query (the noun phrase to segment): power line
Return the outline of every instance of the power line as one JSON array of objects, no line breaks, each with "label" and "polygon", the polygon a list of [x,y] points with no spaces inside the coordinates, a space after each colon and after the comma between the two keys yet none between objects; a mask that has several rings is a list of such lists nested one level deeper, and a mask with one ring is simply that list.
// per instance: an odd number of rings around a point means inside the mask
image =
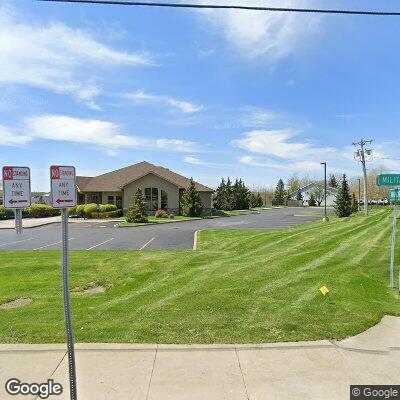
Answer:
[{"label": "power line", "polygon": [[269,7],[255,6],[233,5],[223,5],[201,4],[179,3],[153,2],[133,1],[111,0],[35,0],[38,1],[49,2],[72,3],[97,4],[110,5],[138,6],[149,7],[181,8],[200,9],[228,9],[254,11],[277,12],[306,13],[323,14],[361,15],[359,16],[400,16],[400,11],[386,11],[364,10],[351,10],[329,9],[296,8],[282,7]]}]

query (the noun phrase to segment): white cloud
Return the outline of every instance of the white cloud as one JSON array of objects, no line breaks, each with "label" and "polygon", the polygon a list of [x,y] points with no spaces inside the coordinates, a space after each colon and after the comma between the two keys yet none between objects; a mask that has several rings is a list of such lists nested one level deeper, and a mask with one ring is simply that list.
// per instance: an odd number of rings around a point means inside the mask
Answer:
[{"label": "white cloud", "polygon": [[106,149],[114,149],[124,147],[139,147],[144,143],[137,138],[121,134],[119,126],[111,122],[92,119],[81,119],[60,115],[45,115],[43,116],[34,117],[26,119],[26,125],[31,136],[36,138],[60,141],[67,141],[79,143],[85,143],[93,145],[98,145]]},{"label": "white cloud", "polygon": [[[294,13],[230,10],[221,10],[217,11],[203,10],[199,13],[207,20],[226,41],[244,57],[248,59],[254,59],[263,58],[269,61],[281,58],[293,53],[297,50],[309,39],[314,37],[319,30],[320,16],[309,14],[299,15]],[[304,0],[300,3],[296,0],[269,0],[268,7],[307,7],[314,3],[309,0]],[[242,0],[220,0],[219,4],[249,5]],[[250,3],[255,6],[267,6],[264,0],[254,0]]]},{"label": "white cloud", "polygon": [[321,171],[321,166],[320,162],[311,161],[303,160],[305,161],[285,162],[284,161],[278,162],[270,162],[260,161],[251,156],[244,156],[239,158],[239,163],[250,166],[260,167],[272,169],[280,171],[299,171],[308,173]]},{"label": "white cloud", "polygon": [[[112,122],[94,119],[83,119],[62,115],[43,115],[27,118],[24,123],[24,131],[29,132],[29,137],[25,137],[25,141],[36,139],[81,143],[95,147],[101,148],[107,155],[112,156],[118,155],[118,150],[125,148],[154,149],[162,149],[173,152],[197,152],[200,146],[194,142],[186,141],[179,139],[168,139],[164,138],[154,139],[145,139],[138,136],[132,136],[123,133],[120,126]],[[2,137],[0,128],[0,139]]]},{"label": "white cloud", "polygon": [[239,124],[244,127],[251,128],[264,128],[278,121],[282,121],[283,116],[274,111],[258,107],[250,106],[246,106],[241,109],[242,115],[239,120]]},{"label": "white cloud", "polygon": [[199,159],[193,156],[186,156],[185,158],[184,156],[184,161],[187,163],[195,165],[202,165],[202,161]]},{"label": "white cloud", "polygon": [[27,143],[32,140],[30,137],[23,135],[12,133],[7,127],[0,125],[0,145],[5,146],[16,146],[23,145]]},{"label": "white cloud", "polygon": [[232,145],[253,153],[261,154],[289,159],[304,159],[310,157],[326,157],[335,153],[335,149],[330,147],[317,147],[310,143],[305,141],[294,141],[293,139],[298,135],[297,132],[290,130],[255,130],[245,134],[244,138],[231,141]]},{"label": "white cloud", "polygon": [[173,107],[185,114],[191,114],[199,112],[203,109],[203,106],[199,105],[186,101],[179,100],[171,97],[159,95],[149,94],[142,90],[138,90],[134,92],[126,93],[120,95],[125,98],[133,100],[140,103],[156,103],[168,105]]},{"label": "white cloud", "polygon": [[1,7],[0,12],[0,84],[17,84],[33,86],[59,93],[70,94],[79,100],[94,105],[93,100],[102,90],[92,77],[96,74],[92,71],[98,71],[100,67],[121,66],[147,66],[153,63],[151,55],[143,53],[135,53],[116,50],[99,42],[88,32],[78,29],[73,29],[61,23],[54,23],[47,25],[36,24],[27,18],[17,14],[10,7]]}]

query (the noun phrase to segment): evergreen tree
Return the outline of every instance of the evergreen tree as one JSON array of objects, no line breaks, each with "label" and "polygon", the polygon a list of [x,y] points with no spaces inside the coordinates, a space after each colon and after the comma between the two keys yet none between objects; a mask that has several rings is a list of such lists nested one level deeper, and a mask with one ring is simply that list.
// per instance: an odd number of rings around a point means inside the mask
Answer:
[{"label": "evergreen tree", "polygon": [[335,207],[336,213],[339,217],[347,217],[351,215],[352,211],[351,197],[347,180],[346,176],[344,173],[339,189],[335,203]]},{"label": "evergreen tree", "polygon": [[311,191],[308,203],[309,206],[314,207],[317,205],[314,193],[312,192]]},{"label": "evergreen tree", "polygon": [[128,222],[143,223],[148,222],[148,219],[146,203],[143,196],[142,192],[140,188],[138,188],[134,196],[134,200],[132,204],[129,208],[126,215],[126,221]]},{"label": "evergreen tree", "polygon": [[224,196],[223,206],[223,210],[227,210],[230,211],[234,210],[235,206],[235,204],[233,190],[232,184],[230,178],[228,177],[226,184],[226,188]]},{"label": "evergreen tree", "polygon": [[182,199],[182,214],[187,217],[197,217],[201,215],[203,207],[201,200],[200,195],[195,186],[193,179],[191,177],[189,187],[183,192]]},{"label": "evergreen tree", "polygon": [[330,174],[328,182],[328,186],[332,187],[333,188],[338,188],[339,186],[339,185],[335,176],[336,175]]},{"label": "evergreen tree", "polygon": [[276,205],[284,205],[286,200],[286,194],[283,181],[281,180],[283,179],[279,179],[274,193],[274,197],[273,204]]},{"label": "evergreen tree", "polygon": [[358,208],[358,203],[356,197],[354,193],[352,193],[351,198],[351,207],[352,213],[355,213],[359,211]]},{"label": "evergreen tree", "polygon": [[257,204],[256,207],[263,207],[264,205],[263,199],[262,198],[261,193],[257,193],[256,198],[257,199],[256,204]]},{"label": "evergreen tree", "polygon": [[250,205],[250,192],[242,180],[243,179],[236,179],[235,183],[233,186],[234,209],[242,210],[245,209],[249,209]]},{"label": "evergreen tree", "polygon": [[224,208],[224,200],[226,193],[226,184],[224,179],[223,177],[219,186],[218,186],[216,190],[216,194],[213,203],[214,207],[219,210],[223,210]]},{"label": "evergreen tree", "polygon": [[303,197],[301,192],[300,189],[297,193],[296,198],[296,200],[302,203],[303,203]]}]

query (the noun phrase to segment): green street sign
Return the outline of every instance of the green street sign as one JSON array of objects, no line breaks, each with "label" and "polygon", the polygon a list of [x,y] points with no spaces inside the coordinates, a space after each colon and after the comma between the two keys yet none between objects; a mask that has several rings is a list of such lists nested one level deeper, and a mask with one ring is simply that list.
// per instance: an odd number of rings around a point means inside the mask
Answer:
[{"label": "green street sign", "polygon": [[392,203],[399,202],[400,200],[400,189],[390,189],[389,192],[389,199]]},{"label": "green street sign", "polygon": [[377,185],[380,186],[400,186],[400,174],[381,174],[377,176]]}]

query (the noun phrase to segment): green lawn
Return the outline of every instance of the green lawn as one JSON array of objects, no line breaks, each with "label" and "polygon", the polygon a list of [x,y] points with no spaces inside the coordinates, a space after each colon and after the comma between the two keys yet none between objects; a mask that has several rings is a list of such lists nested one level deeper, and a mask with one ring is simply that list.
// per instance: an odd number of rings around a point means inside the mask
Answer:
[{"label": "green lawn", "polygon": [[[83,342],[214,343],[249,343],[340,338],[359,333],[378,322],[384,314],[400,315],[400,301],[396,292],[388,288],[388,274],[391,215],[389,210],[377,210],[369,218],[359,215],[346,219],[333,219],[330,223],[315,222],[284,230],[271,232],[260,231],[218,230],[200,232],[199,251],[125,251],[71,252],[72,287],[83,289],[97,283],[107,288],[105,293],[87,295],[77,292],[72,292],[72,307],[76,341]],[[0,303],[23,297],[32,297],[33,303],[23,308],[10,310],[0,310],[0,342],[65,342],[61,287],[60,253],[53,251],[32,252],[0,252]],[[318,288],[326,284],[331,290],[334,305],[319,293]],[[397,260],[400,261],[400,251],[396,250]]]}]

